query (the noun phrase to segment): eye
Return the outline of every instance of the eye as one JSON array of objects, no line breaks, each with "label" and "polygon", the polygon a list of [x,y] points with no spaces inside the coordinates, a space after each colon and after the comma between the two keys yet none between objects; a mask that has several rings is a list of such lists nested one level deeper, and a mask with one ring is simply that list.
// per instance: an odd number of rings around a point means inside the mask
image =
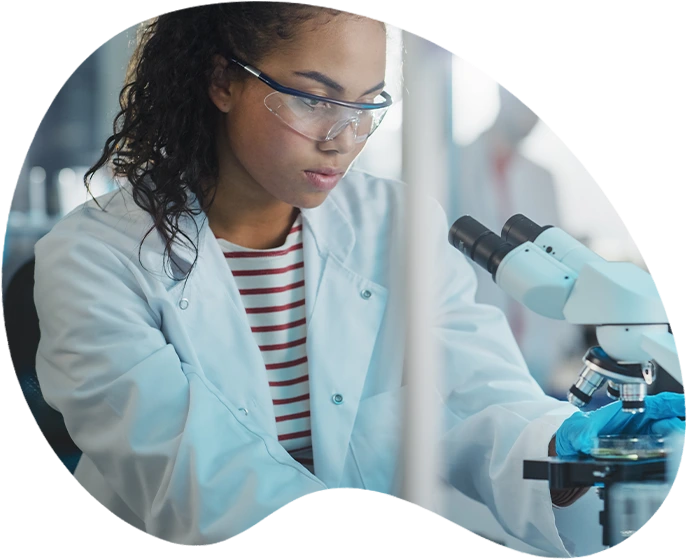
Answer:
[{"label": "eye", "polygon": [[314,99],[304,98],[299,98],[299,99],[304,105],[310,109],[314,109],[323,104],[319,101]]},{"label": "eye", "polygon": [[300,100],[307,108],[311,113],[316,111],[319,113],[323,112],[330,113],[336,112],[339,110],[338,106],[331,103],[327,103],[326,101],[320,101],[316,99],[309,99],[306,97],[301,97]]}]

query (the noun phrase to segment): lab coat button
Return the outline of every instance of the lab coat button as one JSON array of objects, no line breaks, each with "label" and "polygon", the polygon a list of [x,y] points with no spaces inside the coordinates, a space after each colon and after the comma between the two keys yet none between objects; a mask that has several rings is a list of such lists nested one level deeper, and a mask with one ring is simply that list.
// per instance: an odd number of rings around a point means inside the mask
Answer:
[{"label": "lab coat button", "polygon": [[332,400],[336,405],[340,405],[343,403],[343,399],[344,400],[342,395],[337,393],[332,396]]},{"label": "lab coat button", "polygon": [[371,298],[372,294],[369,290],[363,290],[360,295],[363,299],[367,299],[366,300]]},{"label": "lab coat button", "polygon": [[189,305],[189,302],[187,298],[182,298],[179,302],[179,307],[183,310],[187,309]]},{"label": "lab coat button", "polygon": [[245,413],[243,414],[247,416],[249,412],[248,411],[246,408],[239,408],[238,412],[239,411]]}]

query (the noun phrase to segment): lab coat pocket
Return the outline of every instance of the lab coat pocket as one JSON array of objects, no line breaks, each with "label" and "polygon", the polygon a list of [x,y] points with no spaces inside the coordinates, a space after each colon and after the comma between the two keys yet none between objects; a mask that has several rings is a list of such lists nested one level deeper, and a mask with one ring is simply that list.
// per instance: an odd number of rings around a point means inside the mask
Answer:
[{"label": "lab coat pocket", "polygon": [[398,491],[402,425],[402,416],[406,387],[404,386],[363,399],[360,403],[351,439],[351,448],[359,469],[362,480],[366,489],[395,495]]}]

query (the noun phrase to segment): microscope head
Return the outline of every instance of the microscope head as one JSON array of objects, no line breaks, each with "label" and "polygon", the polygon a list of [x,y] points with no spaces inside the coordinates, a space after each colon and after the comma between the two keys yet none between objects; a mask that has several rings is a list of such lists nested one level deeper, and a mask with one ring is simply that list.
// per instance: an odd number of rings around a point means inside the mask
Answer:
[{"label": "microscope head", "polygon": [[499,236],[470,216],[464,216],[455,221],[449,233],[449,242],[471,260],[488,271],[497,285],[518,302],[539,315],[575,324],[595,326],[599,346],[591,348],[584,357],[582,370],[569,392],[568,400],[579,408],[587,405],[598,388],[607,383],[607,395],[622,401],[622,409],[628,413],[642,413],[648,388],[655,379],[655,361],[681,383],[681,378],[673,337],[654,282],[647,272],[628,262],[608,262],[561,229],[550,226],[540,226],[521,214],[516,214],[506,222]]}]

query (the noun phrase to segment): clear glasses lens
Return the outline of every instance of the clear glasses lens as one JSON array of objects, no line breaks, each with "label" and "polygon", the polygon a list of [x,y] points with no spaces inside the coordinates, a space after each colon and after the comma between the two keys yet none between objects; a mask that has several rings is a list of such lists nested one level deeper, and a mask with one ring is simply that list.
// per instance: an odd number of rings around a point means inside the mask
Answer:
[{"label": "clear glasses lens", "polygon": [[[327,141],[333,139],[349,126],[353,132],[355,143],[364,142],[375,130],[381,122],[388,108],[368,110],[359,110],[334,104],[286,94],[275,92],[265,98],[265,106],[290,127],[306,137],[319,141]],[[384,101],[380,96],[375,103]]]}]

